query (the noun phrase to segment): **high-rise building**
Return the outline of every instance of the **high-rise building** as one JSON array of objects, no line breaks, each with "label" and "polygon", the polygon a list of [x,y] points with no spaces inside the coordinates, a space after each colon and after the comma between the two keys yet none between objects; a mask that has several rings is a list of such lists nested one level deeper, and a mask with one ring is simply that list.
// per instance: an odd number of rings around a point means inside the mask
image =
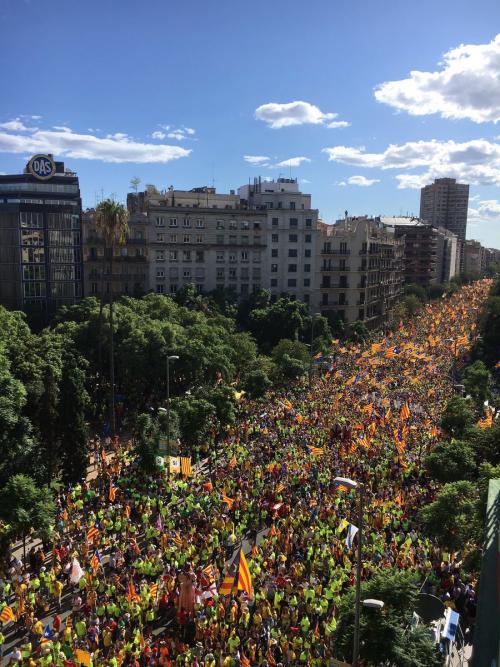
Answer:
[{"label": "high-rise building", "polygon": [[370,328],[376,328],[392,320],[394,307],[402,291],[404,241],[395,237],[378,219],[365,217],[339,219],[335,225],[321,225],[321,236],[323,243],[320,253],[322,263],[319,267],[321,300],[320,305],[321,313],[326,317],[340,319],[347,323],[362,321]]},{"label": "high-rise building", "polygon": [[238,193],[243,205],[254,211],[260,211],[265,214],[267,222],[265,240],[266,247],[263,254],[264,274],[267,279],[265,287],[270,290],[273,299],[288,294],[308,304],[315,311],[319,304],[317,262],[319,257],[320,235],[318,220],[318,210],[311,207],[311,195],[302,193],[299,189],[296,179],[279,178],[275,180],[263,180],[259,177],[251,184],[240,187]]},{"label": "high-rise building", "polygon": [[24,310],[38,322],[45,323],[61,305],[74,304],[82,295],[81,203],[78,178],[75,173],[65,168],[64,163],[54,161],[52,155],[36,155],[30,159],[23,174],[0,175],[0,303],[8,308]]},{"label": "high-rise building", "polygon": [[470,239],[472,240],[466,240],[464,244],[464,250],[463,273],[472,276],[482,276],[484,273],[487,266],[487,249],[483,247],[479,241]]},{"label": "high-rise building", "polygon": [[420,208],[420,218],[436,227],[442,227],[454,233],[460,241],[465,241],[466,233],[469,192],[469,185],[457,183],[454,178],[441,178],[435,180],[433,184],[427,185],[421,189]]}]

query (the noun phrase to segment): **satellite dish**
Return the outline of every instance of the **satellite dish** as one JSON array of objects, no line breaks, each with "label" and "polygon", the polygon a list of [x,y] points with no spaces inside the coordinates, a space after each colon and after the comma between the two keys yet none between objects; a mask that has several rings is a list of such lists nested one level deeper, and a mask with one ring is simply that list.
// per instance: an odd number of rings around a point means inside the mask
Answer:
[{"label": "satellite dish", "polygon": [[416,608],[417,613],[425,623],[429,624],[433,621],[441,619],[445,612],[445,607],[443,603],[440,599],[433,595],[421,593],[418,597]]}]

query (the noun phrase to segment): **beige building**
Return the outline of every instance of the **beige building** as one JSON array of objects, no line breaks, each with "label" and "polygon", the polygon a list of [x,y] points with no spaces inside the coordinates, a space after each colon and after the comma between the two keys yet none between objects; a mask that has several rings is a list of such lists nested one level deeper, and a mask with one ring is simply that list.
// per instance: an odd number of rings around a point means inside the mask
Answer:
[{"label": "beige building", "polygon": [[[231,289],[241,298],[265,285],[263,274],[266,224],[267,220],[265,212],[247,210],[241,206],[239,196],[233,194],[218,194],[214,188],[203,187],[185,191],[170,189],[162,192],[150,187],[143,197],[142,205],[147,218],[149,261],[149,289],[158,293],[175,294],[182,285],[194,284],[200,293],[220,288]],[[134,195],[129,197],[129,206],[135,204]]]},{"label": "beige building", "polygon": [[93,210],[85,211],[82,219],[84,270],[84,296],[95,296],[99,297],[109,295],[112,290],[114,296],[126,295],[133,296],[141,296],[149,291],[149,274],[147,232],[147,216],[141,213],[132,214],[129,221],[129,233],[125,246],[114,248],[111,276],[110,269],[110,255],[105,250],[103,238],[98,232],[93,221],[92,215]]},{"label": "beige building", "polygon": [[466,240],[464,244],[463,257],[463,272],[467,275],[483,275],[487,265],[487,255],[486,248],[483,247],[479,241],[473,240]]},{"label": "beige building", "polygon": [[370,328],[374,328],[392,320],[394,306],[402,292],[404,242],[384,227],[378,219],[364,217],[340,219],[335,225],[321,225],[323,245],[320,252],[321,262],[319,268],[321,301],[320,306],[321,313],[330,318],[338,318],[347,323],[362,321]]},{"label": "beige building", "polygon": [[263,286],[270,290],[273,298],[289,294],[306,303],[312,310],[316,310],[319,304],[319,297],[317,277],[320,243],[320,232],[318,220],[318,210],[311,207],[311,194],[305,194],[300,191],[296,179],[279,178],[275,180],[264,180],[258,178],[251,184],[240,187],[238,191],[242,204],[252,211],[261,211],[266,217],[267,223],[263,256],[263,275],[265,279]]},{"label": "beige building", "polygon": [[469,192],[469,185],[457,183],[454,178],[441,178],[435,180],[433,184],[429,184],[421,189],[420,210],[420,218],[436,227],[442,227],[454,233],[460,241],[465,241],[466,233]]}]

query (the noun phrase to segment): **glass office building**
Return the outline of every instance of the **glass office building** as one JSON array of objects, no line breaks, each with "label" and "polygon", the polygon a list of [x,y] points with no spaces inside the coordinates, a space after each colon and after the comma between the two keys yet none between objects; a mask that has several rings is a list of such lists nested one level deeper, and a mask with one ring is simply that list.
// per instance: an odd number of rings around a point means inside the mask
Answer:
[{"label": "glass office building", "polygon": [[[53,161],[51,156],[39,156],[39,163],[32,157],[23,174],[0,175],[0,303],[11,309],[21,309],[42,323],[46,323],[60,306],[72,304],[81,299],[83,281],[81,223],[81,202],[78,178],[75,173],[65,169],[64,163]],[[46,161],[46,171],[40,170],[41,159]]]}]

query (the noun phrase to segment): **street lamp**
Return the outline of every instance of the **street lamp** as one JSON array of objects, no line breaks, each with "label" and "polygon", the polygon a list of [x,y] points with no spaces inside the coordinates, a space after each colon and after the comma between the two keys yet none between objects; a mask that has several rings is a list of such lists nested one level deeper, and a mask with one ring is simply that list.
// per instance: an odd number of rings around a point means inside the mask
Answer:
[{"label": "street lamp", "polygon": [[358,539],[356,565],[356,586],[355,609],[355,618],[354,635],[353,654],[352,667],[358,667],[359,663],[360,624],[361,598],[361,568],[363,520],[364,490],[364,485],[349,478],[341,477],[334,477],[335,484],[344,486],[352,490],[359,489],[358,531]]},{"label": "street lamp", "polygon": [[167,408],[160,408],[160,411],[166,412],[167,422],[167,456],[171,455],[170,454],[170,365],[170,361],[174,361],[179,359],[179,356],[175,355],[167,355],[166,359],[167,389]]},{"label": "street lamp", "polygon": [[384,607],[384,602],[380,600],[374,599],[364,599],[362,603],[364,607],[380,610]]},{"label": "street lamp", "polygon": [[314,325],[316,318],[321,316],[321,313],[315,312],[311,317],[311,329],[310,352],[309,376],[309,385],[311,384],[313,372],[313,351],[314,329]]}]

